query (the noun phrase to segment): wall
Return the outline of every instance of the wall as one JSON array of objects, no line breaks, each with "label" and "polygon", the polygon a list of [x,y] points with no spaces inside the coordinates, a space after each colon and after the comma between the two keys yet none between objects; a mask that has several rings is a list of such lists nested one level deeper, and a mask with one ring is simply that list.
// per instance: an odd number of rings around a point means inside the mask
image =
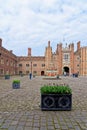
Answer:
[{"label": "wall", "polygon": [[0,75],[11,74],[12,75],[17,74],[17,59],[16,55],[13,54],[12,51],[9,51],[3,47],[2,48],[2,44],[0,44],[1,45],[0,48]]}]

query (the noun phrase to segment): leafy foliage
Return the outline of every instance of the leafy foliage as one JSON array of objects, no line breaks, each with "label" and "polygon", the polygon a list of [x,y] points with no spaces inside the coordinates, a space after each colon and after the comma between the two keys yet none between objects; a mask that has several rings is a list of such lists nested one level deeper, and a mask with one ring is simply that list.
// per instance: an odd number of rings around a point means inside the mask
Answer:
[{"label": "leafy foliage", "polygon": [[40,90],[41,92],[41,94],[71,94],[72,92],[71,88],[67,85],[68,86],[51,86],[45,85],[43,86],[42,86]]},{"label": "leafy foliage", "polygon": [[13,80],[13,83],[20,83],[20,80]]}]

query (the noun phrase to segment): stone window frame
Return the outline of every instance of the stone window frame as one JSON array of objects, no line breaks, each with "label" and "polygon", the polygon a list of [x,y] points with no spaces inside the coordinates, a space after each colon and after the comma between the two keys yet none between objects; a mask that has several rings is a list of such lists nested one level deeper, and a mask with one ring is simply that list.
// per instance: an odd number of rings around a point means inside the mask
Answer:
[{"label": "stone window frame", "polygon": [[45,67],[45,64],[42,64],[42,67]]},{"label": "stone window frame", "polygon": [[65,61],[70,62],[70,54],[68,53],[63,53],[63,62],[67,62]]},{"label": "stone window frame", "polygon": [[1,58],[1,64],[4,64],[4,60],[5,59]]},{"label": "stone window frame", "polygon": [[4,74],[4,69],[0,69],[0,74]]},{"label": "stone window frame", "polygon": [[19,67],[22,67],[22,63],[21,64],[20,62]]},{"label": "stone window frame", "polygon": [[37,71],[33,71],[33,74],[37,74]]},{"label": "stone window frame", "polygon": [[7,58],[6,63],[7,67],[9,64],[9,60]]},{"label": "stone window frame", "polygon": [[27,74],[29,74],[31,72],[27,70],[26,73]]},{"label": "stone window frame", "polygon": [[37,67],[37,64],[33,64],[33,67]]},{"label": "stone window frame", "polygon": [[27,64],[26,63],[26,67],[29,67],[31,65]]}]

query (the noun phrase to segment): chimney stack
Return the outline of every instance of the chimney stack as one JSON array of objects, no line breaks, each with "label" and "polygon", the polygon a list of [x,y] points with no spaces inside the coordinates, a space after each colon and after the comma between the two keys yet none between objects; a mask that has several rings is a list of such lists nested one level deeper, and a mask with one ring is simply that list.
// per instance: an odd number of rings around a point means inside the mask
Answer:
[{"label": "chimney stack", "polygon": [[50,47],[50,41],[48,41],[48,47]]},{"label": "chimney stack", "polygon": [[28,56],[31,56],[31,48],[28,48]]},{"label": "chimney stack", "polygon": [[2,39],[0,37],[0,47],[2,47]]},{"label": "chimney stack", "polygon": [[74,43],[72,43],[69,45],[69,49],[74,51]]},{"label": "chimney stack", "polygon": [[77,50],[81,49],[80,48],[80,42],[81,41],[77,42]]}]

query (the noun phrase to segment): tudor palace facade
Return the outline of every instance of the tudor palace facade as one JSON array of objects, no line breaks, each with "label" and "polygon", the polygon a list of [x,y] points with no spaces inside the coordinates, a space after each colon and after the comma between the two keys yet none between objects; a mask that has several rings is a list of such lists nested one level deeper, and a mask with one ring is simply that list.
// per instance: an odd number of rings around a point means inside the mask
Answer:
[{"label": "tudor palace facade", "polygon": [[78,73],[79,75],[86,76],[87,74],[87,47],[81,47],[80,44],[80,40],[77,44],[77,49],[78,50],[74,51],[74,43],[69,44],[69,45],[64,48],[63,47],[62,43],[57,44],[56,50],[53,54],[52,49],[52,48],[50,44],[50,41],[48,41],[48,45],[45,49],[45,55],[43,56],[32,56],[31,52],[31,48],[28,48],[28,55],[26,56],[17,56],[14,54],[13,54],[12,50],[8,50],[2,46],[2,39],[0,39],[0,76],[2,76],[6,74],[14,75],[23,74],[28,75],[29,73],[33,73],[31,74],[39,76],[42,75],[52,76],[59,75],[63,75],[65,72],[68,75],[70,75],[74,73]]}]

